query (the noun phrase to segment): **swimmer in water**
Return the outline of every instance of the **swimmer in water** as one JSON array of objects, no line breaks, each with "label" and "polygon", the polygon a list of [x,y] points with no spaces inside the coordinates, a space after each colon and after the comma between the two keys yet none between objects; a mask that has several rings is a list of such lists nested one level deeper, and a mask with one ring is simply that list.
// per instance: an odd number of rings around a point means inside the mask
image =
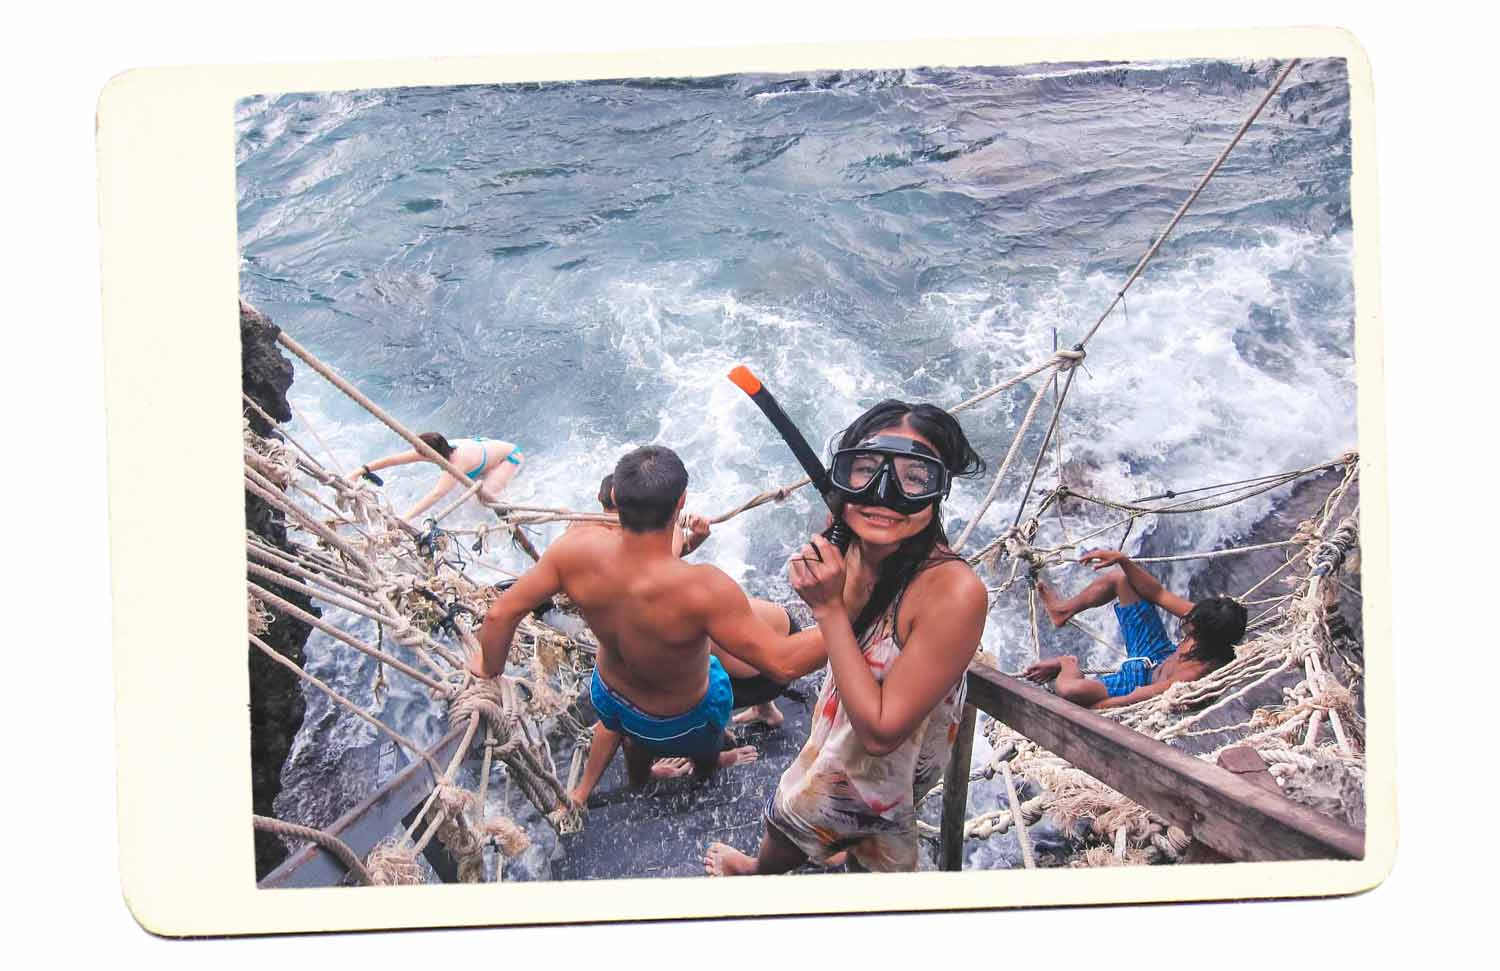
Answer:
[{"label": "swimmer in water", "polygon": [[[478,437],[455,440],[451,443],[438,432],[425,432],[417,437],[452,464],[465,471],[466,482],[462,483],[444,471],[430,492],[403,515],[409,522],[433,506],[457,484],[468,485],[479,480],[478,497],[484,502],[495,501],[503,490],[520,470],[526,459],[515,443]],[[410,450],[373,461],[348,477],[351,481],[364,478],[378,485],[384,484],[374,473],[382,469],[431,460],[414,450]]]}]

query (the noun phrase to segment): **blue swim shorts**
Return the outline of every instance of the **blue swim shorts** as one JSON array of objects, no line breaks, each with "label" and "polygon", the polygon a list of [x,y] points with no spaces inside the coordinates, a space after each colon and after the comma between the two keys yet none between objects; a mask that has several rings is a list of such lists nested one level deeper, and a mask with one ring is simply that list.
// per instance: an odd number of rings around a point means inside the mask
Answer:
[{"label": "blue swim shorts", "polygon": [[729,678],[717,658],[709,655],[709,687],[703,699],[687,712],[669,717],[653,716],[642,711],[607,685],[595,668],[590,688],[590,699],[601,723],[611,731],[624,734],[661,756],[708,757],[722,751],[725,728],[731,718],[733,693]]},{"label": "blue swim shorts", "polygon": [[1099,679],[1106,687],[1110,698],[1127,695],[1136,689],[1151,683],[1153,669],[1173,655],[1176,647],[1168,637],[1157,610],[1151,603],[1141,600],[1126,607],[1116,603],[1114,608],[1127,648],[1127,658],[1116,673],[1104,676]]}]

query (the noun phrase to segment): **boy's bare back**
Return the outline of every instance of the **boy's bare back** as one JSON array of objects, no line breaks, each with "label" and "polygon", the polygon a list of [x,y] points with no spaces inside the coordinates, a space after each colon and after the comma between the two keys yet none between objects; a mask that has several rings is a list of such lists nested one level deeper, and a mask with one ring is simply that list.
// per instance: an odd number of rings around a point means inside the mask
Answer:
[{"label": "boy's bare back", "polygon": [[599,670],[608,685],[650,715],[669,716],[685,711],[700,701],[707,689],[709,643],[700,593],[704,571],[715,571],[715,567],[689,564],[667,551],[644,553],[633,550],[622,529],[578,528],[568,530],[549,550],[565,594],[576,604],[600,642]]}]

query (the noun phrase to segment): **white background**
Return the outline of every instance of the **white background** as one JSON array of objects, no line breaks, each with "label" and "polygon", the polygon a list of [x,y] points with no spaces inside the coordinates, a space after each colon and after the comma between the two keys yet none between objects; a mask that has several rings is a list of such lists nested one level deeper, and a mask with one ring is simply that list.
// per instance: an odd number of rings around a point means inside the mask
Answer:
[{"label": "white background", "polygon": [[[335,8],[277,1],[233,4],[143,2],[99,10],[32,4],[6,14],[0,191],[8,362],[0,393],[10,434],[2,490],[9,521],[7,613],[5,714],[6,962],[63,957],[193,967],[288,961],[325,964],[451,961],[709,964],[830,962],[867,965],[941,961],[956,942],[963,967],[1076,963],[1350,966],[1413,958],[1483,960],[1495,858],[1493,757],[1483,727],[1495,693],[1490,565],[1462,523],[1489,521],[1496,315],[1486,285],[1494,279],[1493,18],[1430,2],[1386,12],[1373,4],[1269,1],[1245,6],[1197,2],[1040,4],[765,1],[735,9],[714,2],[554,3],[507,11],[504,4],[362,2]],[[1368,51],[1374,73],[1391,488],[1400,840],[1394,874],[1376,891],[1343,900],[860,918],[741,921],[330,936],[180,943],[155,939],[135,926],[119,894],[113,784],[109,605],[93,113],[98,92],[113,74],[138,66],[288,62],[708,46],[1327,24],[1349,28]],[[171,437],[162,441],[164,503],[170,501]]]}]

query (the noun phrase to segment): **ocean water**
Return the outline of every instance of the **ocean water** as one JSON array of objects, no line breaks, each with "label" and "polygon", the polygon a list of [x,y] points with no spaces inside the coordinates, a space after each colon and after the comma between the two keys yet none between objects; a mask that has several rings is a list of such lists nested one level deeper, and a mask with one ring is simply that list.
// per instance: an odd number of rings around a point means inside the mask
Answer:
[{"label": "ocean water", "polygon": [[[505,495],[516,502],[592,510],[598,480],[628,448],[653,441],[676,448],[690,470],[689,509],[714,515],[801,475],[789,452],[725,374],[737,363],[754,368],[813,442],[821,443],[883,397],[952,405],[1082,336],[1278,72],[1274,63],[1190,61],[977,67],[287,94],[246,99],[236,110],[242,296],[412,428],[519,441],[530,461]],[[1356,445],[1348,85],[1342,60],[1300,64],[1090,347],[1058,427],[1065,482],[1083,492],[1125,499],[1313,465]],[[375,784],[373,733],[310,695],[308,724],[287,766],[279,813],[314,822],[328,822]],[[785,561],[818,519],[818,501],[806,491],[718,526],[702,554],[759,596],[786,599]],[[291,397],[347,470],[406,445],[300,364]],[[1206,514],[1144,521],[1129,538],[1159,551],[1201,551],[1242,541],[1284,491]],[[1032,381],[963,414],[961,423],[994,470],[1037,387]],[[997,600],[983,643],[1009,671],[1032,655],[1024,596],[1013,590]],[[1047,404],[970,548],[978,548],[1012,521],[1051,409]],[[372,669],[314,637],[308,664],[359,701],[369,701]],[[418,739],[437,737],[438,715],[396,676],[381,716]],[[954,537],[974,514],[989,478],[959,482],[943,512]],[[430,466],[392,470],[385,491],[400,508],[431,487]],[[1044,636],[1103,665],[1111,654],[1072,630]],[[524,569],[519,553],[496,548],[484,558],[496,571]],[[1186,585],[1197,566],[1164,569],[1168,583]],[[1048,457],[1036,486],[1056,486],[1059,467]],[[1056,581],[1067,590],[1087,579],[1079,567]],[[1113,517],[1074,517],[1072,534]],[[532,538],[544,546],[561,527],[539,527]],[[1103,615],[1089,621],[1108,636],[1115,623]]]}]

